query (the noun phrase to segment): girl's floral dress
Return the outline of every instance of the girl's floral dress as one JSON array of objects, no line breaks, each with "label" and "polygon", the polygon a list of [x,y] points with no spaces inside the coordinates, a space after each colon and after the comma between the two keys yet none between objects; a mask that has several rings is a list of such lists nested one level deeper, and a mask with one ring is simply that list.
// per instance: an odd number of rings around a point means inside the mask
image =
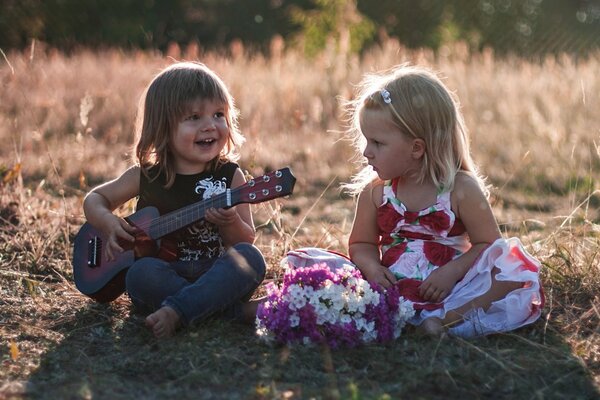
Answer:
[{"label": "girl's floral dress", "polygon": [[[412,302],[417,313],[407,323],[420,326],[424,319],[432,317],[444,318],[447,311],[454,310],[487,292],[491,286],[491,273],[494,266],[500,269],[495,279],[522,282],[524,286],[511,292],[504,298],[495,302],[485,311],[481,308],[472,310],[464,316],[464,321],[449,329],[450,334],[463,337],[471,337],[509,331],[534,322],[540,317],[544,301],[543,291],[539,279],[540,263],[527,253],[518,238],[498,239],[483,251],[464,277],[441,303],[426,302],[418,295],[418,287],[434,269],[440,268],[469,249],[471,245],[464,226],[451,210],[450,192],[440,193],[435,204],[417,212],[410,212],[396,197],[396,181],[387,181],[384,187],[383,202],[378,209],[377,216],[383,265],[389,268],[399,280],[397,284],[402,295]],[[318,248],[305,248],[288,252],[284,262],[292,268],[306,267],[318,263],[325,263],[334,270],[350,263],[348,257]]]},{"label": "girl's floral dress", "polygon": [[483,251],[464,277],[441,303],[427,303],[418,296],[418,286],[433,271],[461,255],[470,248],[470,243],[464,226],[451,209],[450,192],[440,193],[435,204],[417,212],[410,212],[396,197],[396,180],[386,182],[383,194],[383,203],[378,209],[377,215],[383,264],[395,274],[409,299],[415,302],[414,308],[420,311],[408,322],[418,326],[424,319],[431,317],[444,318],[446,312],[457,308],[487,292],[491,284],[491,272],[494,266],[500,271],[496,276],[497,280],[523,282],[523,287],[509,293],[505,298],[495,302],[486,310],[475,309],[464,315],[464,322],[450,328],[449,333],[460,336],[469,337],[492,333],[509,331],[533,322],[539,318],[544,301],[543,293],[539,279],[540,263],[527,253],[518,238],[498,239]]}]

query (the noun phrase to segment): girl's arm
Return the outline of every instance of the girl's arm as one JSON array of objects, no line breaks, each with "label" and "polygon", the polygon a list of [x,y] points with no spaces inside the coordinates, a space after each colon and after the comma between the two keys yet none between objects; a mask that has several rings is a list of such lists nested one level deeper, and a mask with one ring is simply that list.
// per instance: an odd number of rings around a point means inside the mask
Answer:
[{"label": "girl's arm", "polygon": [[136,230],[123,219],[113,214],[112,211],[130,199],[139,194],[140,174],[140,170],[138,166],[133,166],[127,170],[119,177],[111,181],[105,183],[91,190],[86,196],[84,200],[83,207],[87,221],[97,229],[102,232],[106,239],[105,254],[108,260],[112,260],[115,253],[122,252],[123,249],[118,242],[123,240],[133,242],[134,238],[132,235]]},{"label": "girl's arm", "polygon": [[[242,242],[253,243],[255,239],[255,230],[250,205],[245,203],[226,209],[208,209],[205,215],[206,220],[217,225],[225,245],[230,246]],[[244,175],[239,168],[235,172],[232,181],[231,188],[238,187],[246,183]]]},{"label": "girl's arm", "polygon": [[382,191],[382,185],[374,186],[368,185],[359,196],[354,221],[349,240],[349,253],[350,257],[368,281],[377,283],[387,288],[396,282],[396,279],[391,271],[387,268],[381,265],[381,256],[378,241],[379,236],[376,219],[377,213],[377,206],[373,199],[381,198],[381,195],[374,194]]},{"label": "girl's arm", "polygon": [[432,272],[429,276],[421,285],[419,290],[422,297],[429,301],[438,302],[444,299],[452,290],[456,283],[462,279],[484,249],[496,240],[501,237],[499,229],[490,205],[479,185],[471,176],[460,172],[457,176],[453,193],[453,207],[456,217],[462,221],[470,238],[471,248],[464,254]]}]

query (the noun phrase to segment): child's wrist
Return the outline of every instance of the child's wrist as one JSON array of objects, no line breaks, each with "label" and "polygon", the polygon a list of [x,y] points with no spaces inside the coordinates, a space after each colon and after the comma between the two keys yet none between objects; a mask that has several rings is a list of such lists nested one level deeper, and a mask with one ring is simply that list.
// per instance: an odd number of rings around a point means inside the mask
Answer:
[{"label": "child's wrist", "polygon": [[376,262],[370,262],[372,263],[363,264],[359,266],[358,265],[359,270],[363,273],[372,272],[370,271],[375,271],[382,267],[382,266],[380,263]]}]

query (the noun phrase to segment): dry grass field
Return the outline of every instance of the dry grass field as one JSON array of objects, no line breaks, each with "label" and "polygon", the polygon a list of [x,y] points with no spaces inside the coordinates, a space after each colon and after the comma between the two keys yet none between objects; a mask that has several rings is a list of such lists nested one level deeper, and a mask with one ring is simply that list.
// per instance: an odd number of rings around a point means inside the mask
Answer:
[{"label": "dry grass field", "polygon": [[[428,51],[410,51],[391,41],[361,57],[328,51],[313,60],[275,46],[270,57],[246,53],[240,44],[219,53],[204,53],[195,48],[173,49],[168,54],[110,51],[95,52],[81,51],[68,55],[38,46],[25,52],[7,53],[0,60],[0,398],[67,398],[71,399],[138,398],[319,399],[468,398],[600,399],[600,53],[579,59],[562,55],[532,62],[516,58],[496,58],[492,52],[472,54],[459,44],[435,54]],[[353,216],[354,201],[338,189],[357,169],[350,144],[343,139],[344,120],[339,101],[348,98],[362,74],[406,62],[429,66],[441,72],[449,86],[458,93],[471,134],[474,156],[493,188],[491,202],[505,236],[518,236],[544,266],[542,275],[547,301],[541,320],[514,333],[472,340],[420,338],[408,333],[393,344],[334,351],[324,348],[272,347],[257,340],[251,328],[214,320],[193,327],[166,341],[156,341],[143,326],[143,318],[133,313],[125,296],[110,304],[95,304],[75,289],[70,261],[74,236],[83,221],[81,199],[91,187],[115,176],[128,165],[137,103],[145,84],[173,59],[200,60],[216,71],[228,84],[241,112],[241,128],[247,138],[240,163],[251,175],[289,165],[298,179],[293,196],[254,206],[258,243],[269,261],[268,279],[277,280],[281,275],[279,261],[287,249],[310,245],[344,251]],[[131,203],[119,210],[124,216],[134,211]]]}]

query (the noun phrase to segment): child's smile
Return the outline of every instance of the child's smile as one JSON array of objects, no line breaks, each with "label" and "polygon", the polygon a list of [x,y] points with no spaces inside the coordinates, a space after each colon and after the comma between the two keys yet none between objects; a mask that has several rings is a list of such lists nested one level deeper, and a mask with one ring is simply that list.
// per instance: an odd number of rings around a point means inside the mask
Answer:
[{"label": "child's smile", "polygon": [[220,155],[229,138],[230,131],[227,121],[227,111],[226,106],[215,100],[197,100],[192,103],[178,124],[171,140],[170,147],[173,154],[176,172],[180,174],[191,174],[204,171],[208,163]]},{"label": "child's smile", "polygon": [[205,139],[197,141],[196,140],[196,144],[203,146],[209,146],[216,142],[216,140],[214,139]]}]

